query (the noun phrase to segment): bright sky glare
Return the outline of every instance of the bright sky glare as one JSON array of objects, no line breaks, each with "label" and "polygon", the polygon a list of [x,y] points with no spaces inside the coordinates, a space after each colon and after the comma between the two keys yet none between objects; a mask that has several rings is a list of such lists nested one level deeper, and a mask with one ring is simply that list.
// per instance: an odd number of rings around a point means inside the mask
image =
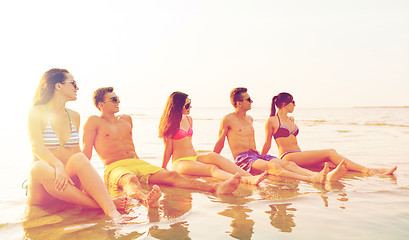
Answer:
[{"label": "bright sky glare", "polygon": [[94,90],[103,86],[114,86],[122,102],[122,109],[130,109],[133,105],[163,107],[170,93],[177,90],[188,93],[194,106],[230,106],[229,93],[232,88],[240,86],[247,87],[254,102],[253,106],[269,106],[272,97],[280,92],[285,91],[292,93],[299,107],[404,106],[409,104],[409,0],[354,0],[334,1],[322,0],[266,1],[220,0],[195,1],[191,0],[121,1],[85,1],[81,0],[63,1],[24,1],[1,1],[0,6],[1,37],[0,42],[1,79],[6,83],[6,96],[10,109],[23,109],[25,115],[32,102],[33,95],[42,74],[51,67],[65,68],[72,73],[80,88],[78,101],[68,105],[83,114],[97,111],[92,105],[91,97]]}]

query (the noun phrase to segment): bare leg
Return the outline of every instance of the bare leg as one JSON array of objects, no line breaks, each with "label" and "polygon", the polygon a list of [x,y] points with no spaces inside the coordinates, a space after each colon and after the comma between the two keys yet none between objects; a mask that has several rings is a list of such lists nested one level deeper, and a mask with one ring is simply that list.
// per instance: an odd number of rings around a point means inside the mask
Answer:
[{"label": "bare leg", "polygon": [[125,174],[119,179],[118,183],[118,187],[122,188],[125,191],[126,195],[130,197],[130,198],[137,199],[142,202],[142,203],[148,207],[158,207],[159,205],[159,200],[162,195],[162,193],[160,189],[157,185],[154,185],[150,192],[147,194],[145,194],[141,187],[140,183],[136,176],[132,174]]},{"label": "bare leg", "polygon": [[235,174],[229,179],[221,183],[210,184],[193,179],[185,177],[174,171],[160,170],[162,171],[157,172],[153,174],[149,177],[149,182],[156,184],[163,184],[182,188],[199,190],[217,193],[218,194],[226,194],[231,193],[236,190],[240,182],[240,178],[239,174]]},{"label": "bare leg", "polygon": [[[275,160],[285,169],[302,175],[309,176],[315,175],[316,173],[307,169],[299,167],[296,163],[283,160],[272,159],[271,161]],[[329,181],[337,181],[345,175],[347,170],[347,165],[346,161],[342,160],[340,164],[332,171],[327,174],[326,180]],[[324,165],[324,169],[328,167],[329,163],[325,161]],[[286,164],[282,162],[286,162],[288,164]]]},{"label": "bare leg", "polygon": [[325,149],[327,150],[322,150],[304,151],[291,153],[286,155],[283,159],[288,161],[292,161],[296,163],[300,166],[311,166],[316,165],[320,163],[328,161],[331,162],[337,166],[341,163],[342,160],[345,160],[348,170],[354,171],[371,174],[389,174],[389,175],[393,174],[397,167],[396,166],[392,168],[388,169],[380,168],[368,168],[360,165],[346,158],[339,154],[333,149]]},{"label": "bare leg", "polygon": [[373,175],[378,174],[389,175],[393,175],[396,170],[397,170],[397,166],[395,166],[389,169],[385,168],[373,168],[369,169],[368,174]]},{"label": "bare leg", "polygon": [[[56,192],[54,185],[55,175],[55,171],[53,167],[46,163],[42,161],[37,161],[33,166],[31,173],[30,187],[29,202],[33,204],[37,204],[41,205],[49,202],[56,198],[61,200],[86,207],[93,208],[103,208],[95,200],[81,190],[70,184],[66,187],[67,188],[63,191]],[[107,209],[103,209],[105,213],[109,216],[114,219],[120,218],[119,212],[117,212],[116,208],[105,187],[99,175],[98,176],[109,198],[102,201],[106,201]],[[83,169],[86,171],[92,172],[92,170],[88,169]],[[101,196],[102,198],[104,193],[102,193]],[[80,181],[81,179],[80,175],[79,177]],[[96,170],[92,168],[94,171]]]},{"label": "bare leg", "polygon": [[86,193],[88,193],[98,204],[107,215],[115,219],[122,217],[117,210],[115,205],[106,188],[101,177],[94,168],[91,164],[86,156],[82,153],[77,153],[72,156],[68,161],[66,167],[67,172],[70,176],[77,175]]},{"label": "bare leg", "polygon": [[[222,170],[231,174],[239,173],[242,177],[241,179],[241,183],[254,185],[258,185],[261,181],[265,179],[267,173],[265,172],[262,174],[254,176],[249,173],[236,165],[235,163],[224,157],[216,153],[212,152],[213,153],[203,154],[198,156],[197,161],[202,163],[215,165],[221,169]],[[230,175],[229,178],[231,177]]]},{"label": "bare leg", "polygon": [[[183,160],[173,163],[173,169],[179,173],[187,175],[200,176],[210,176],[220,180],[227,180],[233,177],[233,174],[228,172],[221,169],[217,166],[212,164],[208,164],[197,161]],[[266,174],[261,174],[256,176],[252,176],[252,175],[246,172],[248,175],[241,177],[241,183],[248,184],[257,185],[264,179]]]},{"label": "bare leg", "polygon": [[217,166],[221,169],[232,174],[239,172],[241,176],[250,176],[252,175],[239,167],[233,162],[226,158],[216,153],[212,152],[212,153],[203,154],[198,156],[197,161],[200,162],[208,164],[212,164]]},{"label": "bare leg", "polygon": [[279,158],[275,158],[268,161],[270,162],[280,166],[285,169],[291,172],[306,176],[312,176],[316,174],[316,172],[314,172],[305,168],[303,168],[297,165],[296,163],[288,161],[283,160]]},{"label": "bare leg", "polygon": [[311,171],[312,175],[304,175],[294,172],[288,170],[284,168],[280,165],[274,162],[271,162],[259,159],[260,160],[256,160],[253,164],[253,168],[263,171],[267,171],[269,173],[268,174],[296,179],[311,182],[320,183],[324,183],[329,170],[328,164],[325,164],[325,165],[322,171],[318,173],[312,172]]},{"label": "bare leg", "polygon": [[224,171],[217,166],[212,164],[208,164],[202,163],[198,161],[184,160],[180,160],[182,161],[178,161],[172,165],[173,169],[174,170],[179,173],[187,175],[198,176],[204,176],[213,177],[220,180],[226,180],[232,177],[232,174],[225,171]]}]

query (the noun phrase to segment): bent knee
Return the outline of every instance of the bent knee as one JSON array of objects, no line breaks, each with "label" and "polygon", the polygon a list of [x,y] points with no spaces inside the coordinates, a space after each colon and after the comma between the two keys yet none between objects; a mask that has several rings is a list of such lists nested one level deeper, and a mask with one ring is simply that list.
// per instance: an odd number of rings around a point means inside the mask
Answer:
[{"label": "bent knee", "polygon": [[285,161],[285,167],[289,168],[293,168],[298,166],[295,162],[289,161]]},{"label": "bent knee", "polygon": [[125,186],[132,184],[137,184],[135,183],[139,182],[138,178],[133,174],[128,173],[120,177],[120,179],[118,181],[118,186],[123,188]]},{"label": "bent knee", "polygon": [[37,179],[42,178],[46,176],[55,176],[55,169],[49,164],[43,161],[36,161],[33,165],[30,171],[31,178],[33,179]]},{"label": "bent knee", "polygon": [[197,160],[197,161],[205,163],[211,164],[217,161],[218,155],[218,154],[214,152],[209,152],[211,153],[207,153],[203,155],[200,155]]},{"label": "bent knee", "polygon": [[164,174],[163,179],[164,181],[165,179],[165,181],[170,183],[176,179],[180,178],[181,176],[178,172],[174,171],[168,171]]},{"label": "bent knee", "polygon": [[84,165],[90,165],[90,162],[88,158],[81,152],[80,152],[71,156],[67,162],[66,166],[68,167],[66,168],[70,168],[72,167],[76,168],[80,167],[84,167]]},{"label": "bent knee", "polygon": [[335,149],[328,149],[327,152],[328,157],[334,156],[339,154],[337,152]]},{"label": "bent knee", "polygon": [[267,164],[268,168],[267,172],[270,174],[280,176],[284,171],[283,167],[277,164],[275,164],[270,162]]},{"label": "bent knee", "polygon": [[215,159],[220,155],[214,152],[211,152],[209,153],[208,154],[211,159]]},{"label": "bent knee", "polygon": [[217,166],[212,164],[207,164],[208,167],[210,172],[213,173],[220,170],[221,169]]}]

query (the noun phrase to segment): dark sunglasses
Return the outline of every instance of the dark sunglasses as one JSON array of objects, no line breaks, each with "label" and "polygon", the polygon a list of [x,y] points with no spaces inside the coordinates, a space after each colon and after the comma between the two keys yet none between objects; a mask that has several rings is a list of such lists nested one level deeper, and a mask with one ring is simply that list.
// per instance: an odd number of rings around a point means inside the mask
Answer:
[{"label": "dark sunglasses", "polygon": [[295,105],[295,101],[294,100],[290,102],[294,104],[292,105]]},{"label": "dark sunglasses", "polygon": [[78,87],[75,80],[71,80],[73,81],[64,81],[63,84],[67,83],[71,83],[76,90]]},{"label": "dark sunglasses", "polygon": [[[113,97],[112,97],[108,100],[106,101],[111,101],[113,103],[118,103],[119,99],[119,97],[117,96]],[[105,100],[104,102],[106,102]]]},{"label": "dark sunglasses", "polygon": [[188,103],[184,106],[187,111],[189,109],[191,104],[191,100],[190,99],[189,103]]},{"label": "dark sunglasses", "polygon": [[241,100],[238,101],[248,101],[250,104],[252,101],[252,100],[249,96],[249,98]]}]

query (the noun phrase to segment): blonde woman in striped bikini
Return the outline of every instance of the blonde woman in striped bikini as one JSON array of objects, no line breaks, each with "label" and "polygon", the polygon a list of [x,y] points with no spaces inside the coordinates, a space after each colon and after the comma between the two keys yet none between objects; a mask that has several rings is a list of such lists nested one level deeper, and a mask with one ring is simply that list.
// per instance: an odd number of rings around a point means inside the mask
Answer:
[{"label": "blonde woman in striped bikini", "polygon": [[78,130],[80,123],[80,117],[78,113],[65,107],[66,102],[76,100],[78,87],[72,75],[66,69],[49,69],[42,77],[35,94],[33,106],[29,113],[29,132],[34,158],[30,176],[28,202],[32,204],[43,205],[49,204],[57,199],[91,208],[101,208],[107,216],[115,220],[123,219],[117,208],[125,208],[126,200],[122,198],[112,200],[100,176],[90,163],[87,157],[80,151]]}]

